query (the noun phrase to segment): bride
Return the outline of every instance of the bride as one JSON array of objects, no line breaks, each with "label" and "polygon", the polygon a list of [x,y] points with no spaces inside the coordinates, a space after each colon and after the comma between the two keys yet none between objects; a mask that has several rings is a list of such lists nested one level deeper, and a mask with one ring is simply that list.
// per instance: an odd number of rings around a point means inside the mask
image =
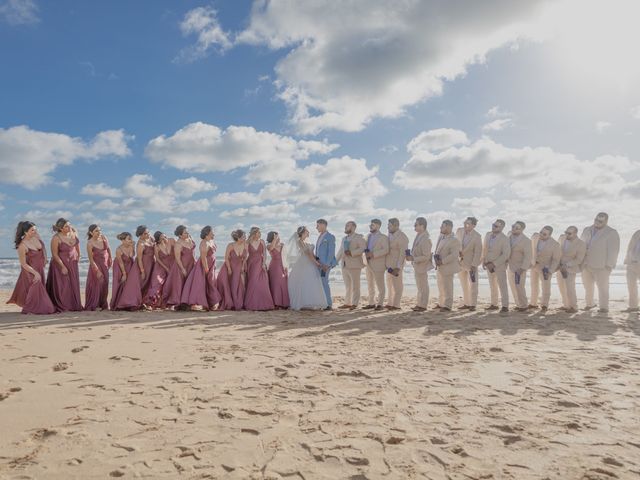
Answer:
[{"label": "bride", "polygon": [[309,309],[317,310],[324,309],[328,307],[319,271],[319,264],[313,253],[313,246],[305,241],[309,236],[309,232],[306,227],[300,226],[285,246],[285,254],[283,258],[285,266],[289,268],[288,289],[290,300],[290,308],[294,310]]}]

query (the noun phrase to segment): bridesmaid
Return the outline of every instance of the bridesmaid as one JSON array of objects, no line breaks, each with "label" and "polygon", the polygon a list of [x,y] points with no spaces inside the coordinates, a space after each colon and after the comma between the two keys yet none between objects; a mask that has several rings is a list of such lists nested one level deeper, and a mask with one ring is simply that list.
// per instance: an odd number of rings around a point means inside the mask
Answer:
[{"label": "bridesmaid", "polygon": [[184,284],[195,264],[194,249],[195,251],[195,243],[188,233],[187,228],[183,225],[179,225],[174,232],[177,238],[173,250],[175,261],[169,272],[168,276],[163,289],[163,303],[169,307],[181,307],[181,297]]},{"label": "bridesmaid", "polygon": [[248,242],[247,273],[247,284],[245,296],[244,306],[246,310],[262,311],[275,309],[269,285],[269,277],[267,272],[266,259],[266,244],[261,238],[261,233],[259,227],[252,227],[250,231]]},{"label": "bridesmaid", "polygon": [[130,232],[123,232],[116,237],[122,242],[116,250],[116,259],[113,271],[113,282],[111,304],[111,310],[137,310],[141,308],[142,304],[142,300],[140,284],[140,274],[134,258],[134,242]]},{"label": "bridesmaid", "polygon": [[290,305],[288,290],[288,270],[283,266],[282,255],[283,245],[280,240],[279,234],[273,231],[268,233],[267,238],[267,249],[272,257],[268,268],[269,284],[274,304],[277,309],[287,309]]},{"label": "bridesmaid", "polygon": [[163,287],[166,281],[169,272],[175,261],[173,250],[175,243],[175,239],[169,239],[163,232],[157,231],[154,234],[154,249],[155,261],[151,275],[151,283],[146,298],[143,299],[143,303],[153,308],[164,308],[162,300]]},{"label": "bridesmaid", "polygon": [[14,304],[22,307],[22,314],[54,314],[56,310],[44,286],[44,267],[47,261],[45,245],[40,238],[34,223],[27,221],[18,222],[15,238],[15,247],[18,252],[21,269],[14,291],[7,304]]},{"label": "bridesmaid", "polygon": [[151,283],[151,276],[155,259],[155,255],[154,242],[146,226],[147,225],[139,225],[136,230],[136,236],[138,240],[136,248],[136,255],[137,263],[140,273],[141,287],[141,291],[143,299],[146,299]]},{"label": "bridesmaid", "polygon": [[225,251],[225,260],[219,274],[217,283],[221,298],[219,310],[242,310],[244,306],[245,280],[247,249],[246,251],[246,235],[242,229],[234,230],[231,235],[234,241],[228,244]]},{"label": "bridesmaid", "polygon": [[52,260],[50,266],[47,279],[47,290],[52,301],[57,310],[61,312],[82,310],[78,264],[80,256],[79,240],[76,231],[66,219],[60,217],[52,228],[55,233],[51,241]]},{"label": "bridesmaid", "polygon": [[95,224],[91,224],[88,229],[87,255],[90,263],[87,278],[85,292],[85,310],[94,311],[97,309],[104,310],[109,310],[108,297],[109,270],[112,264],[112,254],[107,239],[102,233],[100,227]]},{"label": "bridesmaid", "polygon": [[220,303],[221,298],[216,285],[216,279],[215,266],[216,260],[215,256],[217,248],[214,239],[215,235],[211,226],[205,226],[201,231],[200,236],[201,240],[199,249],[200,251],[200,258],[198,263],[192,270],[184,285],[181,298],[181,303],[193,306],[200,306],[205,309],[214,310],[216,305]]}]

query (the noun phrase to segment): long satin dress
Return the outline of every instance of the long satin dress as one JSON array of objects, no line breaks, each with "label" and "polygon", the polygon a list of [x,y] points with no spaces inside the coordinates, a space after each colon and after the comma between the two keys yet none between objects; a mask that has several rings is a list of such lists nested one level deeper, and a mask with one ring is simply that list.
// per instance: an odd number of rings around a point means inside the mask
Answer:
[{"label": "long satin dress", "polygon": [[22,268],[14,290],[7,304],[14,304],[22,308],[22,314],[52,314],[57,311],[49,296],[44,285],[45,278],[44,269],[45,265],[44,244],[40,240],[41,248],[37,250],[27,249],[26,256],[26,263],[39,273],[41,278],[39,282],[33,283],[34,275]]},{"label": "long satin dress", "polygon": [[62,262],[68,271],[67,275],[63,274],[60,266],[55,260],[51,259],[47,280],[47,290],[52,301],[57,311],[61,312],[72,311],[79,311],[83,309],[81,301],[80,288],[79,271],[78,267],[79,255],[76,247],[79,243],[79,239],[76,237],[74,244],[70,245],[62,240],[59,241],[58,254]]},{"label": "long satin dress", "polygon": [[215,245],[212,247],[208,247],[206,255],[207,263],[209,270],[206,275],[200,259],[191,272],[184,285],[181,298],[181,303],[189,305],[199,305],[205,308],[212,309],[220,303],[221,297],[217,289],[216,282],[216,274],[215,270],[216,264],[215,254],[216,250]]},{"label": "long satin dress", "polygon": [[142,256],[142,263],[144,268],[145,274],[144,280],[141,274],[141,290],[143,299],[147,298],[149,289],[151,285],[152,281],[152,275],[155,262],[154,249],[154,245],[145,245],[143,249]]},{"label": "long satin dress", "polygon": [[287,308],[290,306],[290,302],[288,290],[288,274],[287,269],[284,268],[282,258],[282,251],[274,248],[269,251],[271,256],[271,260],[268,268],[269,284],[273,302],[276,307]]},{"label": "long satin dress", "polygon": [[261,241],[256,249],[249,243],[248,248],[247,273],[247,283],[245,295],[244,306],[246,310],[262,311],[275,309],[269,285],[269,277],[267,272],[264,267],[265,259],[265,247]]},{"label": "long satin dress", "polygon": [[103,278],[99,278],[96,271],[90,265],[87,277],[85,292],[85,310],[94,311],[99,308],[106,311],[109,307],[108,299],[109,283],[109,261],[111,256],[108,244],[103,241],[103,248],[92,247],[92,257],[99,270]]},{"label": "long satin dress", "polygon": [[221,299],[219,307],[220,310],[242,310],[244,307],[245,285],[245,275],[242,271],[243,263],[247,255],[246,248],[239,257],[232,248],[229,257],[232,271],[231,276],[229,276],[226,264],[222,266],[218,275],[218,279],[217,284]]},{"label": "long satin dress", "polygon": [[123,284],[121,281],[123,275],[118,261],[114,261],[112,296],[110,306],[112,310],[136,310],[142,308],[142,298],[140,286],[140,271],[134,258],[127,255],[123,252],[121,256],[127,276],[126,280]]},{"label": "long satin dress", "polygon": [[154,264],[151,276],[151,283],[146,298],[143,298],[143,303],[154,308],[162,308],[166,306],[163,302],[163,291],[169,272],[175,262],[173,247],[171,247],[169,253],[165,254],[162,249],[158,248],[158,258],[169,270],[165,270],[157,260]]},{"label": "long satin dress", "polygon": [[195,243],[191,248],[187,247],[181,246],[181,259],[182,265],[186,271],[186,276],[183,276],[181,271],[177,262],[172,265],[163,289],[163,304],[167,306],[179,306],[181,302],[182,291],[185,283],[195,264],[194,249],[195,251]]}]

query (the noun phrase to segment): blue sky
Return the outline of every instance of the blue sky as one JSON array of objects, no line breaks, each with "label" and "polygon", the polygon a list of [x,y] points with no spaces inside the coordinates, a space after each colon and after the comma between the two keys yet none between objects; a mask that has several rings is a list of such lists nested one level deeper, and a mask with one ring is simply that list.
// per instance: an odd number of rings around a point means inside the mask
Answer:
[{"label": "blue sky", "polygon": [[633,48],[640,39],[632,19],[640,12],[636,1],[505,2],[499,1],[458,3],[366,1],[349,3],[337,2],[166,1],[110,2],[0,0],[0,235],[0,257],[13,255],[11,241],[17,220],[32,219],[49,238],[48,226],[64,214],[84,233],[89,223],[100,222],[111,237],[140,223],[169,232],[182,221],[195,230],[211,223],[223,244],[232,228],[256,225],[290,234],[298,224],[310,224],[320,216],[328,218],[335,232],[351,217],[362,224],[372,217],[398,216],[408,232],[416,215],[426,215],[432,232],[444,217],[459,223],[468,215],[476,215],[484,232],[495,217],[526,220],[530,234],[549,222],[559,232],[570,223],[585,227],[600,208],[610,211],[612,224],[627,238],[638,227],[637,200],[640,190],[640,72]]}]

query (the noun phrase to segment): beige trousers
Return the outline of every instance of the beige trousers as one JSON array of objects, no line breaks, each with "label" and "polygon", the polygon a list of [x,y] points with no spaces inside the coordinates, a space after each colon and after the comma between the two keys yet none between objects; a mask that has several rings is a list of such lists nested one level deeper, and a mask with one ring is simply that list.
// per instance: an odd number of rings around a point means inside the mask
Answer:
[{"label": "beige trousers", "polygon": [[388,294],[388,305],[400,308],[401,304],[401,299],[403,291],[403,273],[401,270],[400,273],[397,277],[387,272],[386,275],[386,279]]},{"label": "beige trousers", "polygon": [[360,301],[361,277],[361,269],[342,268],[342,273],[345,285],[345,305],[358,306]]},{"label": "beige trousers", "polygon": [[563,278],[561,272],[557,272],[557,279],[558,285],[562,299],[563,305],[566,309],[567,308],[577,309],[576,276],[576,273],[568,273],[567,278]]},{"label": "beige trousers", "polygon": [[516,285],[515,276],[515,272],[509,268],[509,273],[508,278],[512,293],[517,307],[521,308],[525,308],[528,306],[528,302],[525,285],[526,285],[526,270],[521,274],[519,283]]},{"label": "beige trousers", "polygon": [[587,307],[591,307],[595,306],[594,299],[594,284],[597,288],[598,292],[598,304],[599,308],[608,310],[609,298],[609,279],[610,273],[606,268],[600,269],[590,269],[586,266],[582,272],[582,278],[585,290],[585,302]]},{"label": "beige trousers", "polygon": [[461,270],[458,274],[459,280],[462,288],[463,294],[463,299],[464,305],[469,306],[476,306],[478,297],[478,272],[476,268],[476,281],[474,282],[471,281],[470,272],[465,270]]},{"label": "beige trousers", "polygon": [[439,297],[439,306],[451,309],[453,305],[453,290],[454,274],[443,274],[440,269],[436,271],[437,276],[437,280]]},{"label": "beige trousers", "polygon": [[626,274],[629,297],[628,302],[629,308],[638,308],[638,282],[640,278],[640,263],[633,264],[627,265],[626,270]]},{"label": "beige trousers", "polygon": [[542,293],[540,305],[548,307],[551,293],[551,281],[553,274],[549,272],[547,280],[544,280],[543,272],[536,268],[532,268],[531,273],[531,305],[538,305],[538,299],[540,295],[540,289]]},{"label": "beige trousers", "polygon": [[[383,305],[385,296],[385,286],[384,271],[374,271],[367,266],[366,269],[366,275],[368,291],[368,305]],[[377,301],[376,298],[376,288],[378,292]]]},{"label": "beige trousers", "polygon": [[498,305],[498,292],[500,293],[501,307],[509,307],[509,296],[507,276],[506,270],[496,270],[493,274],[487,270],[489,281],[491,300],[491,305]]}]

